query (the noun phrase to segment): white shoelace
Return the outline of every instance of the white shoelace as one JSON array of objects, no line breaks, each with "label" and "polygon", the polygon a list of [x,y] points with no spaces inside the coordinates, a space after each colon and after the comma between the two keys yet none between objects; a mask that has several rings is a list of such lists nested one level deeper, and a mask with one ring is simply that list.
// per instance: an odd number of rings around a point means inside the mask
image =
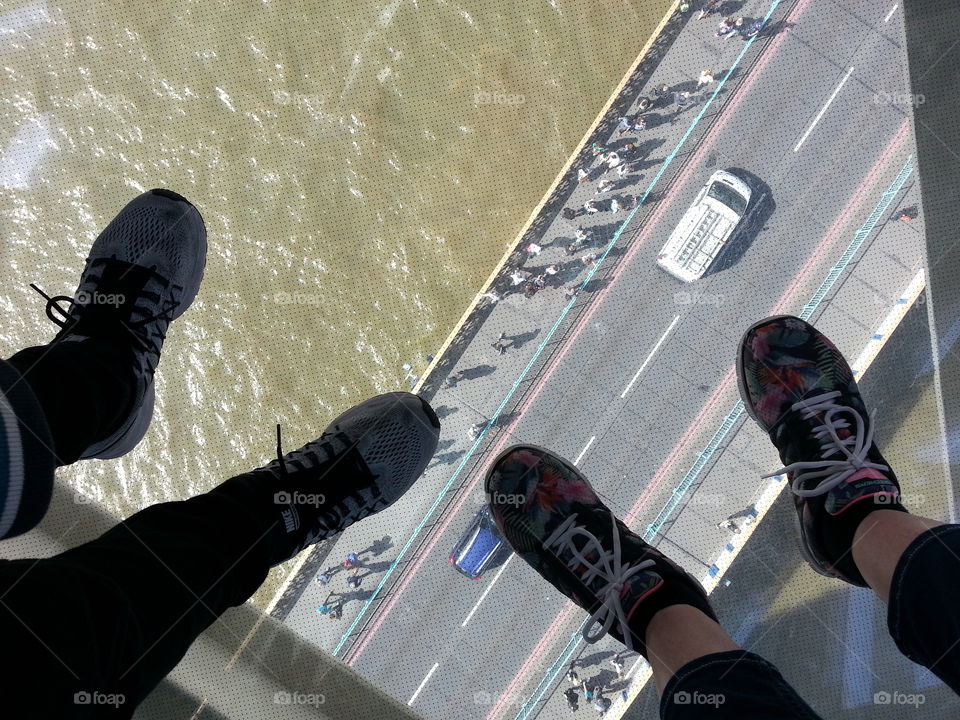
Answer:
[{"label": "white shoelace", "polygon": [[[873,440],[873,428],[866,429],[863,417],[855,409],[833,402],[842,394],[838,391],[832,391],[802,400],[791,406],[792,410],[803,412],[804,419],[815,419],[821,424],[814,432],[814,437],[820,444],[821,460],[795,462],[765,476],[770,477],[793,472],[792,491],[800,497],[810,497],[825,494],[845,481],[858,470],[868,468],[888,472],[890,467],[866,460]],[[851,428],[851,424],[844,416],[853,416],[857,430],[844,440],[839,437],[838,430]],[[803,489],[802,485],[821,478],[825,478],[811,488]],[[846,457],[826,459],[841,452]],[[822,413],[822,419],[817,419],[817,415]]]},{"label": "white shoelace", "polygon": [[[574,573],[580,565],[586,566],[579,579],[588,587],[597,578],[605,582],[595,594],[602,600],[602,605],[589,619],[583,630],[584,641],[594,643],[607,634],[615,619],[619,622],[622,636],[629,650],[634,650],[626,615],[620,602],[620,593],[629,578],[655,565],[653,560],[646,560],[632,566],[621,562],[620,536],[615,517],[611,512],[611,521],[613,525],[613,550],[608,552],[594,535],[576,523],[576,513],[569,516],[543,543],[544,548],[560,559],[567,552],[570,556],[565,565]],[[583,548],[579,551],[573,541],[578,536],[585,538]],[[600,622],[601,626],[599,633],[591,633],[592,628]],[[588,559],[583,553],[598,555],[595,560]]]}]

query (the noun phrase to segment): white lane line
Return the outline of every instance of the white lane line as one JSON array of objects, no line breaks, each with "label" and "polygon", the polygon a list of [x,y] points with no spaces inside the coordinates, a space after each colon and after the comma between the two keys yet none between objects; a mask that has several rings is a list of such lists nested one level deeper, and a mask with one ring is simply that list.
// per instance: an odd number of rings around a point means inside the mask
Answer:
[{"label": "white lane line", "polygon": [[462,623],[460,627],[465,627],[471,619],[474,614],[486,597],[494,585],[500,577],[515,554],[511,554],[497,573],[477,602],[473,608]]},{"label": "white lane line", "polygon": [[592,436],[587,443],[583,449],[577,457],[573,463],[574,466],[577,466],[579,462],[595,440],[597,436]]},{"label": "white lane line", "polygon": [[898,4],[895,4],[884,19],[884,23],[888,23],[890,19],[896,11],[898,8]]},{"label": "white lane line", "polygon": [[625,397],[657,351],[680,319],[680,315],[677,315],[670,324],[636,373],[630,382],[621,394],[621,399]]},{"label": "white lane line", "polygon": [[438,667],[440,663],[435,663],[431,669],[421,683],[415,692],[407,702],[408,706],[412,706],[417,697]]},{"label": "white lane line", "polygon": [[855,69],[851,66],[839,84],[814,119],[793,150],[796,153],[830,106],[845,84],[854,70]]}]

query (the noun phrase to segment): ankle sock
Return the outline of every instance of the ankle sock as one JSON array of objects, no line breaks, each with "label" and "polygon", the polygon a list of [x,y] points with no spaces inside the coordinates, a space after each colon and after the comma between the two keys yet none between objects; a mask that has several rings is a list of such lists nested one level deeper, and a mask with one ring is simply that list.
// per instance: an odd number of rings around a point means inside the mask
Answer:
[{"label": "ankle sock", "polygon": [[[910,512],[900,504],[899,499],[895,502],[877,502],[877,497],[869,496],[849,505],[838,514],[833,515],[823,511],[819,525],[823,549],[829,558],[846,558],[855,568],[852,551],[853,543],[857,529],[863,520],[872,512],[876,510],[890,510],[904,512]],[[893,499],[888,496],[881,496],[888,500]]]},{"label": "ankle sock", "polygon": [[668,560],[666,564],[660,557],[651,556],[656,561],[655,572],[663,578],[663,583],[647,596],[641,599],[633,609],[625,608],[634,646],[637,651],[646,658],[647,654],[645,639],[647,627],[655,614],[664,608],[673,605],[689,605],[701,611],[714,621],[719,622],[700,584],[691,576]]}]

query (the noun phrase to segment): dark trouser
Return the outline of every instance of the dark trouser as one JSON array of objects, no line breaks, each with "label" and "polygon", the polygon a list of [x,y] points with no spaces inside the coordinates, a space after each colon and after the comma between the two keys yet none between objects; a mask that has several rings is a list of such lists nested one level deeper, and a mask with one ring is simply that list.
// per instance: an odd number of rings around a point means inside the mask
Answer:
[{"label": "dark trouser", "polygon": [[[0,560],[0,686],[3,696],[3,718],[129,717],[139,703],[181,659],[197,636],[228,608],[244,603],[263,582],[271,565],[269,543],[264,540],[277,521],[270,508],[251,507],[228,483],[190,500],[157,504],[137,513],[93,541],[44,560]],[[9,397],[11,366],[33,390],[32,396],[15,402],[40,404],[51,437],[30,447],[31,451],[49,453],[47,469],[75,461],[82,451],[117,428],[134,400],[129,355],[105,343],[86,341],[24,350],[2,365],[6,375],[5,395]]]},{"label": "dark trouser", "polygon": [[[899,561],[892,580],[888,613],[888,629],[897,646],[906,657],[928,668],[960,695],[960,542],[960,525],[944,525],[926,531],[910,544]],[[699,718],[758,720],[814,719],[818,717],[787,683],[774,666],[755,654],[745,651],[731,651],[704,656],[683,666],[668,683],[661,699],[661,717],[667,720],[683,720]]]},{"label": "dark trouser", "polygon": [[[0,561],[0,635],[4,651],[1,686],[27,689],[31,712],[24,717],[129,717],[138,703],[177,665],[195,639],[228,608],[244,603],[263,582],[270,567],[269,544],[264,540],[272,524],[264,517],[255,517],[245,504],[227,492],[217,489],[185,501],[162,503],[140,511],[95,540],[48,559]],[[110,715],[108,705],[74,705],[76,694],[122,695],[125,701]]]}]

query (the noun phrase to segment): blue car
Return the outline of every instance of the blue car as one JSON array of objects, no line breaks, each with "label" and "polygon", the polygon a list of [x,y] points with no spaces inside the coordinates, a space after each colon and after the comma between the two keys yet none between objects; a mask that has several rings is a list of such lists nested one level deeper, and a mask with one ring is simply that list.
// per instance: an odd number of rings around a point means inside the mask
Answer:
[{"label": "blue car", "polygon": [[505,543],[490,513],[489,507],[485,507],[477,512],[470,526],[455,546],[450,556],[449,563],[460,572],[474,580],[479,579],[483,573],[492,563]]}]

